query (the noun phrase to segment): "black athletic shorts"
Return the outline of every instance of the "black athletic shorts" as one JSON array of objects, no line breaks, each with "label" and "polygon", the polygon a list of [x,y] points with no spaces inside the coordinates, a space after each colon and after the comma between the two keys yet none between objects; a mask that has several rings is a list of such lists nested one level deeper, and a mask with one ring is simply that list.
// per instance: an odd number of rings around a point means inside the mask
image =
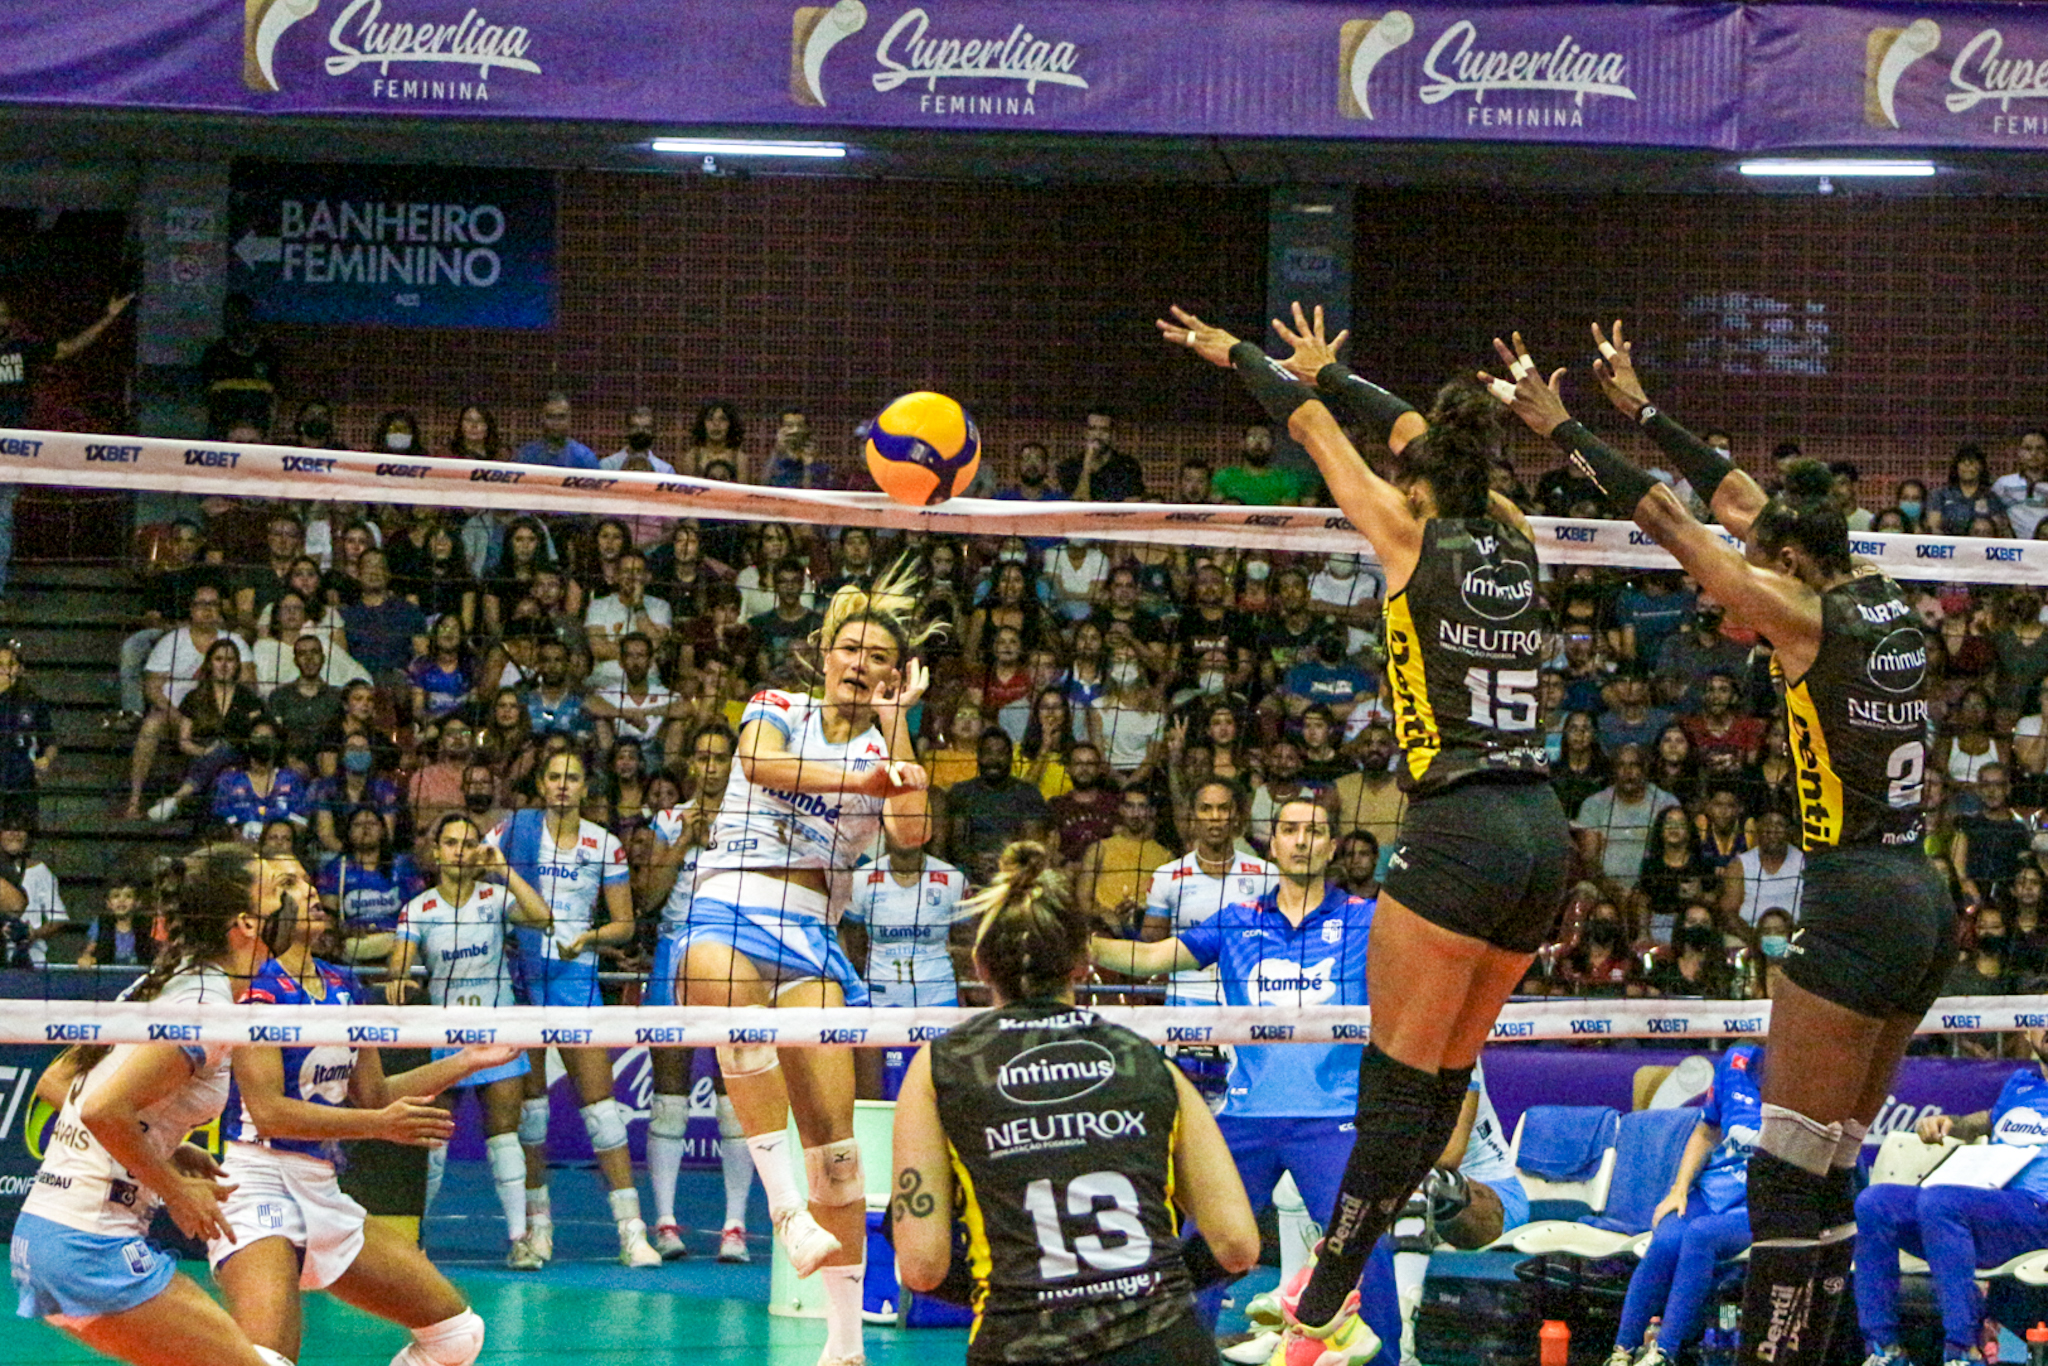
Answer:
[{"label": "black athletic shorts", "polygon": [[1807,853],[1798,926],[1783,966],[1792,983],[1830,1002],[1870,1017],[1922,1016],[1938,997],[1958,951],[1956,913],[1946,890],[1918,847],[1859,846]]},{"label": "black athletic shorts", "polygon": [[1571,840],[1568,823],[1553,789],[1546,782],[1517,778],[1470,778],[1443,791],[1411,799],[1383,885],[1386,894],[1433,924],[1512,952],[1532,953],[1549,939],[1566,891]]},{"label": "black athletic shorts", "polygon": [[1068,1358],[1062,1366],[1222,1366],[1215,1337],[1201,1321],[1191,1312],[1170,1326],[1135,1342],[1096,1355]]}]

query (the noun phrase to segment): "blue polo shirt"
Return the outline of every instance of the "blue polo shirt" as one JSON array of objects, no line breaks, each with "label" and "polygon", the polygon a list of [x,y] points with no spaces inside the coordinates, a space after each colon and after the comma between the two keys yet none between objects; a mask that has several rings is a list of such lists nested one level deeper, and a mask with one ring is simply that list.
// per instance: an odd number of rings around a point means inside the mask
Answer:
[{"label": "blue polo shirt", "polygon": [[[1203,967],[1218,963],[1226,1005],[1278,1008],[1275,1020],[1285,1022],[1287,1008],[1314,1005],[1367,1005],[1367,951],[1375,901],[1355,897],[1332,884],[1321,901],[1296,927],[1277,909],[1278,886],[1254,901],[1229,905],[1214,916],[1177,934],[1178,940]],[[1236,1046],[1221,1114],[1230,1117],[1354,1117],[1362,1045],[1285,1044]]]},{"label": "blue polo shirt", "polygon": [[2022,1192],[2041,1201],[2048,1201],[2048,1103],[2048,1081],[2037,1066],[2027,1066],[2015,1072],[2009,1079],[1992,1108],[1991,1142],[2034,1147],[2039,1155],[2008,1182],[2005,1189]]},{"label": "blue polo shirt", "polygon": [[1717,1061],[1715,1076],[1702,1107],[1701,1121],[1719,1128],[1723,1139],[1710,1154],[1695,1182],[1710,1211],[1721,1214],[1747,1203],[1747,1166],[1760,1136],[1762,1105],[1758,1072],[1762,1049],[1753,1044],[1739,1044],[1727,1050]]}]

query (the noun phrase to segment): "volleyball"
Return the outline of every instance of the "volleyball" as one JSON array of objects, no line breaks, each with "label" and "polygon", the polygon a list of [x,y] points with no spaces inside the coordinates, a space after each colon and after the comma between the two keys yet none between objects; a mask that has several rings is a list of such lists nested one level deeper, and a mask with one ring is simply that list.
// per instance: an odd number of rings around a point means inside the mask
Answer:
[{"label": "volleyball", "polygon": [[881,410],[870,425],[865,446],[867,464],[878,488],[896,501],[914,506],[933,506],[947,501],[974,480],[979,460],[979,437],[974,421],[961,404],[942,394],[920,391],[898,397]]}]

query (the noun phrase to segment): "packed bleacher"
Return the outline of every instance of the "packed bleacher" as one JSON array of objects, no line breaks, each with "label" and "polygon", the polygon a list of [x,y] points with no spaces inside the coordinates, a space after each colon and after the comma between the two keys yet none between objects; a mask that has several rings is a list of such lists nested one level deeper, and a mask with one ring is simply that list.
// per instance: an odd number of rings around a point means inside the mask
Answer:
[{"label": "packed bleacher", "polygon": [[[936,852],[980,881],[1007,840],[1046,835],[1105,921],[1139,935],[1152,874],[1194,845],[1194,794],[1213,777],[1241,791],[1236,847],[1262,851],[1277,801],[1311,789],[1338,811],[1346,885],[1370,892],[1393,852],[1404,808],[1379,633],[1383,579],[1358,556],[883,532],[644,516],[625,520],[420,507],[193,498],[136,531],[134,628],[120,648],[118,731],[134,735],[128,789],[114,814],[299,847],[313,861],[358,963],[382,963],[397,910],[431,875],[425,837],[440,814],[466,808],[485,822],[535,800],[534,776],[547,753],[574,748],[591,767],[587,817],[611,828],[644,864],[653,815],[694,794],[696,737],[730,730],[756,687],[805,686],[824,600],[908,554],[923,568],[925,614],[944,623],[917,732],[943,806]],[[1579,880],[1523,990],[1529,995],[1764,997],[1799,916],[1802,861],[1786,725],[1761,644],[1676,573],[1558,565],[1542,587],[1556,636],[1533,701],[1576,844]],[[2027,991],[2048,966],[2036,832],[2048,798],[2047,611],[2039,588],[1929,583],[1916,593],[1937,672],[1926,850],[1969,913],[1951,995]],[[638,407],[616,439],[589,429],[559,392],[528,414],[471,406],[438,424],[395,410],[368,427],[368,449],[576,467],[649,470],[808,488],[854,487],[862,474],[822,452],[801,409],[752,416],[715,401],[678,420]],[[0,831],[0,910],[12,959],[39,964],[64,920],[86,931],[81,963],[145,959],[153,877],[140,867],[99,906],[68,906],[30,846],[54,734],[19,655],[0,650],[0,718],[7,831]],[[1252,425],[1233,464],[1183,463],[1168,482],[1117,449],[1114,415],[1096,409],[1073,429],[1073,450],[989,451],[972,495],[1309,505],[1326,499],[1316,479],[1274,459],[1272,433]],[[1935,486],[1909,480],[1875,499],[1846,464],[1835,469],[1850,527],[2035,537],[2048,510],[2048,439],[2034,431],[1996,456],[1965,446]],[[277,433],[229,387],[215,417],[224,438],[346,449],[328,404],[305,402]],[[1593,516],[1598,493],[1563,466],[1525,479],[1503,461],[1496,484],[1528,512]],[[640,906],[645,933],[607,956],[622,975],[644,969],[659,906]]]}]

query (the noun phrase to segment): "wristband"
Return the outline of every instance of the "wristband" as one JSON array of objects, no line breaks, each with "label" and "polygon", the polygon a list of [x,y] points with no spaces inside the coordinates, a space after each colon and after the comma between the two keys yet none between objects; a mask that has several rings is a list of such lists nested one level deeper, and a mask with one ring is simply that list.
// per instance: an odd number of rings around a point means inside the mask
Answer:
[{"label": "wristband", "polygon": [[1738,468],[1719,452],[1702,441],[1666,414],[1647,406],[1640,419],[1644,431],[1673,462],[1701,499],[1711,506],[1714,494],[1724,479]]},{"label": "wristband", "polygon": [[1295,411],[1317,397],[1315,391],[1293,379],[1281,366],[1266,355],[1254,342],[1238,342],[1228,354],[1240,380],[1273,421],[1285,431]]},{"label": "wristband", "polygon": [[1417,411],[1410,404],[1333,361],[1317,373],[1317,390],[1329,400],[1341,424],[1374,428],[1376,436],[1383,441],[1390,436],[1395,425],[1404,415]]},{"label": "wristband", "polygon": [[1658,481],[1604,444],[1580,423],[1569,419],[1552,430],[1551,439],[1569,454],[1569,463],[1577,473],[1591,480],[1620,512],[1630,516],[1643,497],[1658,486]]}]

